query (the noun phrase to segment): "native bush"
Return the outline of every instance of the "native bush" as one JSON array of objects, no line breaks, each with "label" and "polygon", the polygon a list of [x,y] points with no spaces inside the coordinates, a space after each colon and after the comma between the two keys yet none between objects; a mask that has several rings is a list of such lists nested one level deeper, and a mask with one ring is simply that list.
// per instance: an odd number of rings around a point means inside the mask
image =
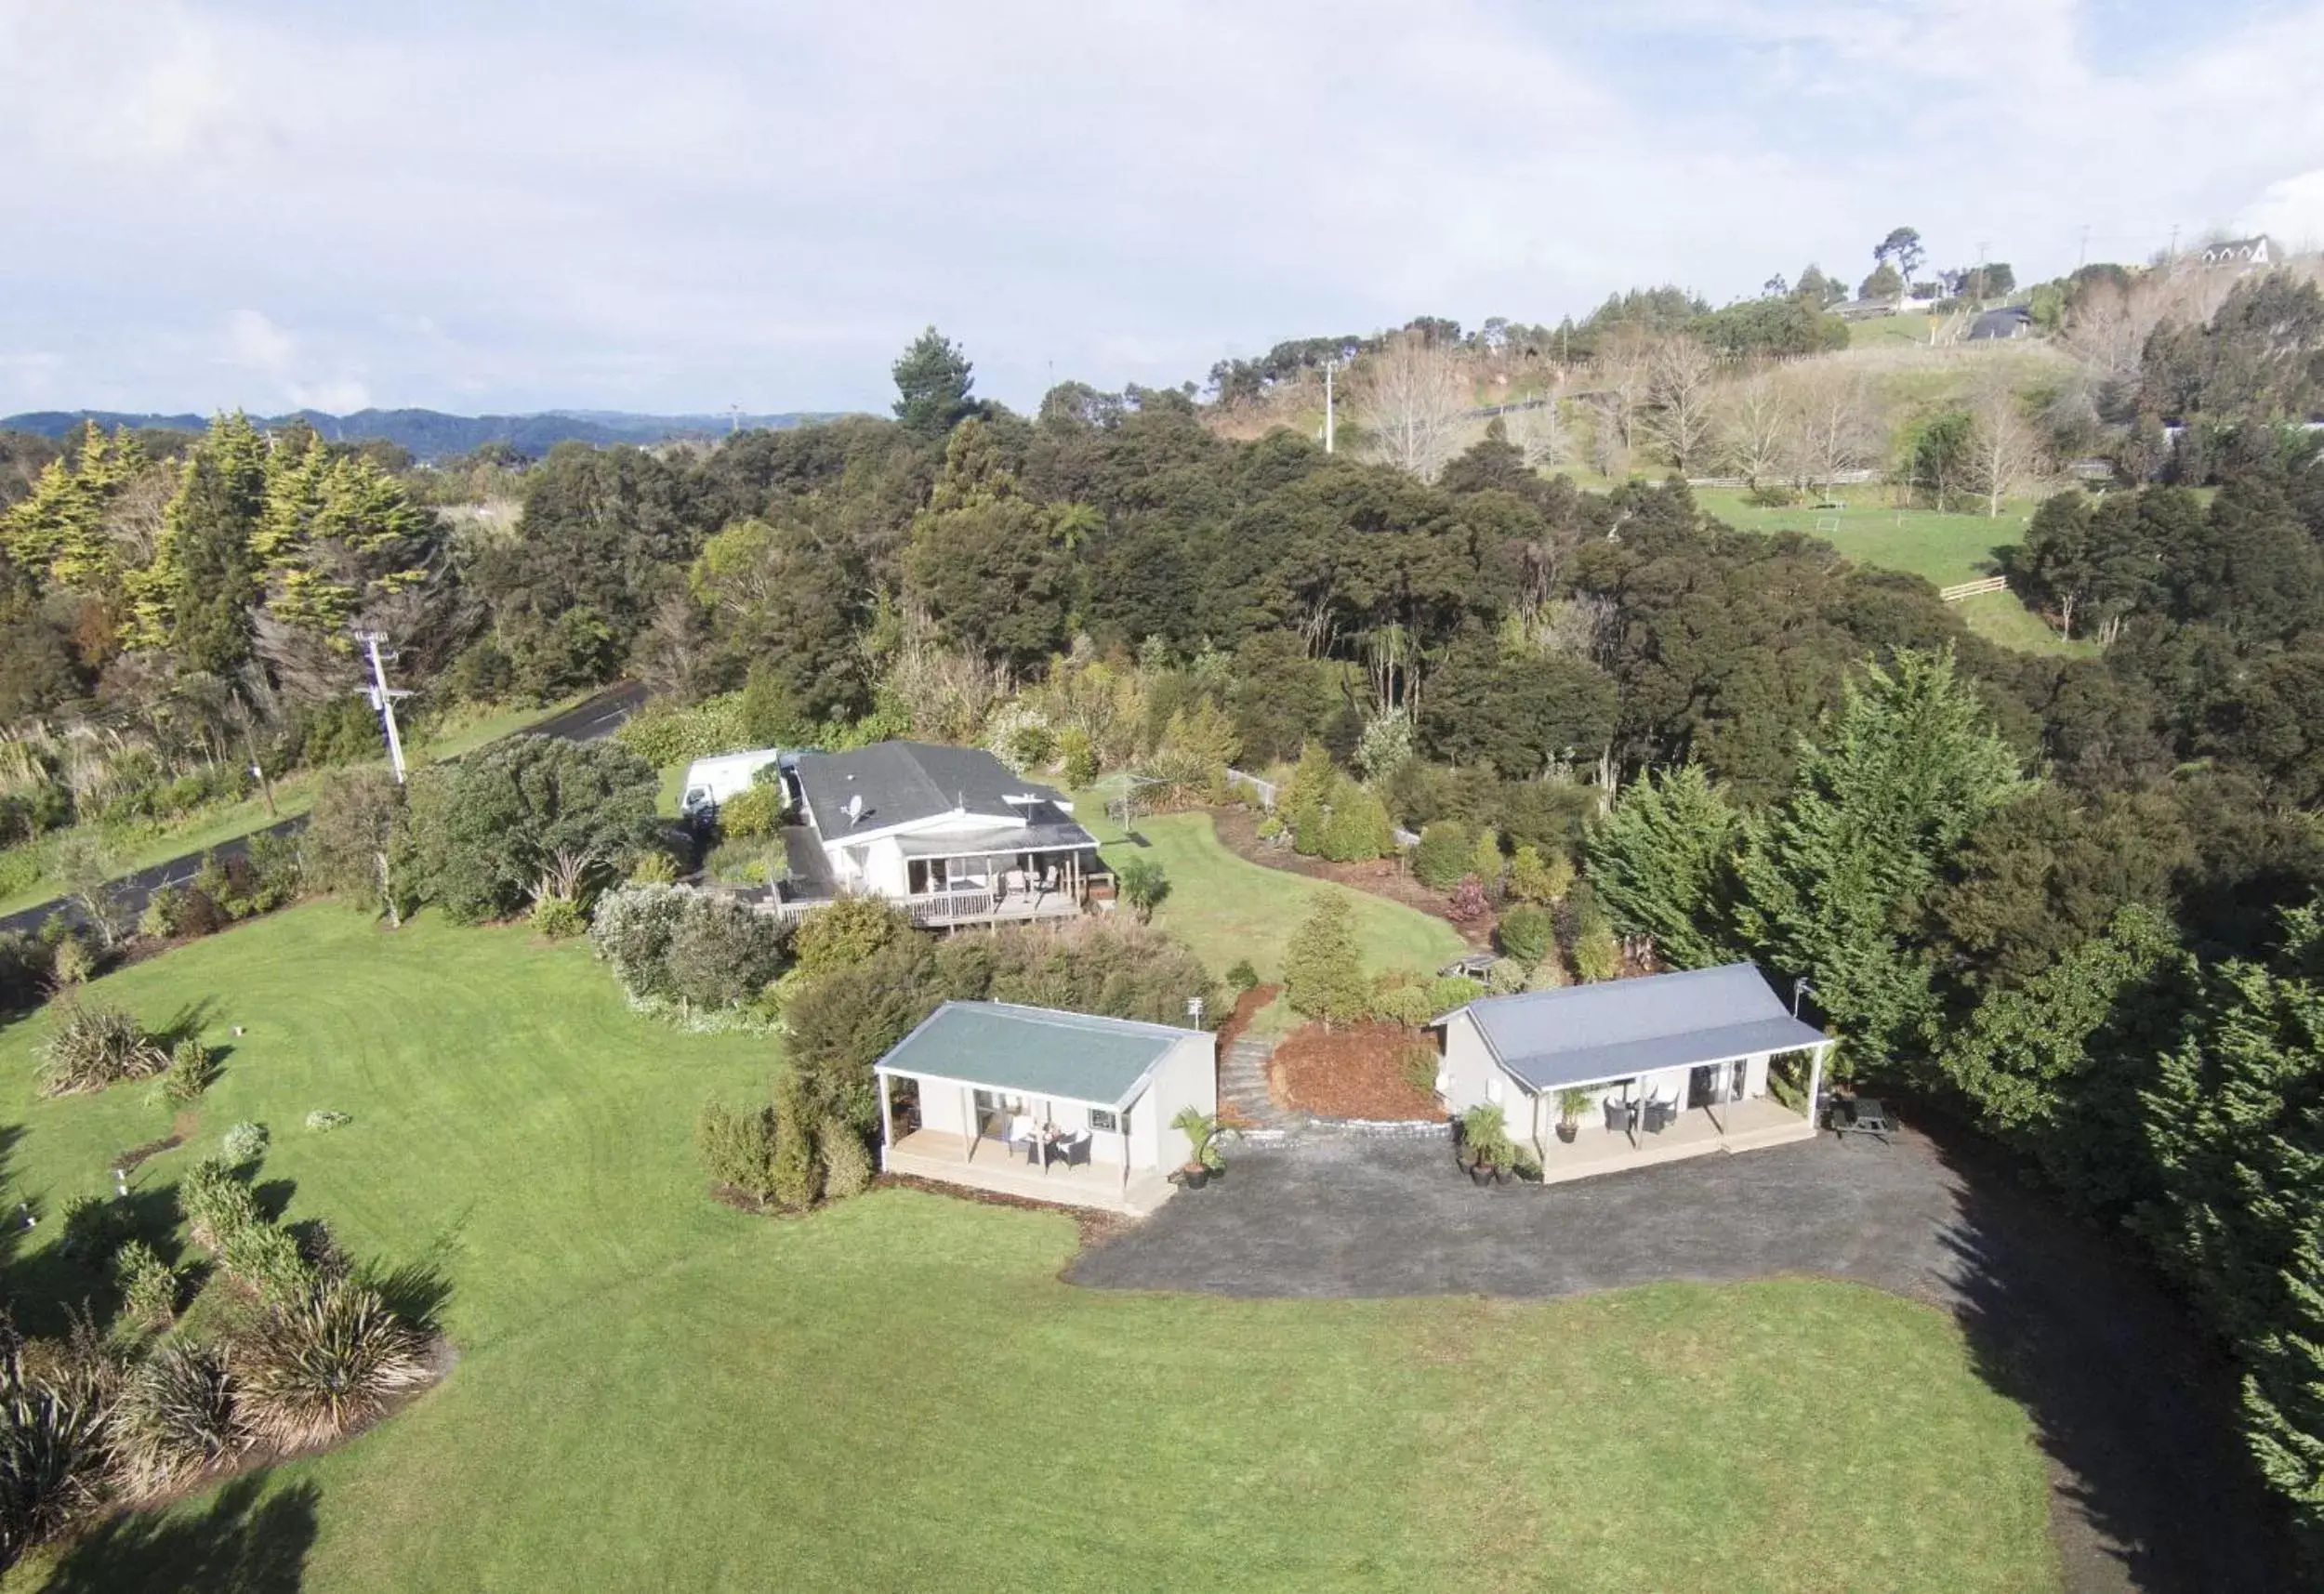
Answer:
[{"label": "native bush", "polygon": [[631,885],[674,885],[679,877],[678,866],[668,852],[658,849],[650,849],[640,852],[635,858],[626,882]]},{"label": "native bush", "polygon": [[218,1264],[228,1274],[267,1301],[292,1301],[311,1285],[317,1271],[302,1254],[293,1234],[271,1223],[252,1220],[231,1232],[218,1251]]},{"label": "native bush", "polygon": [[879,897],[841,896],[828,906],[808,916],[799,925],[794,941],[794,955],[800,972],[812,975],[858,965],[915,931],[907,916]]},{"label": "native bush", "polygon": [[595,955],[611,964],[632,1001],[654,1011],[674,1007],[688,1020],[698,1010],[734,1011],[758,999],[783,970],[786,931],[776,921],[741,902],[680,887],[644,885],[621,888],[601,899],[589,935]]},{"label": "native bush", "polygon": [[174,1105],[186,1105],[197,1100],[216,1079],[219,1071],[215,1051],[198,1039],[188,1037],[178,1042],[171,1051],[168,1065],[160,1081],[160,1088],[165,1100]]},{"label": "native bush", "polygon": [[782,1020],[789,1034],[788,1059],[816,1118],[835,1114],[866,1133],[878,1123],[878,1103],[872,1070],[880,1057],[933,1010],[944,996],[935,978],[935,962],[924,937],[913,934],[862,963],[798,981],[785,996]]},{"label": "native bush", "polygon": [[1440,976],[1432,982],[1430,1003],[1433,1009],[1431,1017],[1453,1011],[1485,996],[1487,993],[1484,982],[1465,975]]},{"label": "native bush", "polygon": [[184,888],[171,883],[156,887],[149,895],[146,905],[139,916],[138,927],[140,935],[158,940],[174,939],[182,932],[189,892]]},{"label": "native bush", "polygon": [[123,1298],[123,1315],[132,1324],[153,1332],[167,1328],[176,1318],[179,1291],[178,1276],[153,1248],[142,1240],[132,1238],[122,1244],[113,1255],[113,1272]]},{"label": "native bush", "polygon": [[825,1117],[817,1129],[817,1149],[825,1169],[824,1195],[830,1200],[845,1199],[860,1193],[870,1186],[874,1174],[872,1160],[863,1137],[845,1122],[835,1117]]},{"label": "native bush", "polygon": [[1062,771],[1068,786],[1077,789],[1087,788],[1095,781],[1100,771],[1100,762],[1088,733],[1078,728],[1067,728],[1058,734],[1057,748],[1062,763]]},{"label": "native bush", "polygon": [[1342,779],[1334,789],[1328,811],[1320,824],[1316,850],[1328,861],[1344,863],[1366,862],[1394,855],[1396,850],[1393,824],[1380,797],[1353,782]]},{"label": "native bush", "polygon": [[1501,887],[1506,865],[1500,848],[1500,837],[1488,826],[1477,834],[1471,851],[1469,872],[1476,876],[1489,896],[1498,894]]},{"label": "native bush", "polygon": [[764,839],[780,834],[786,809],[786,795],[779,780],[760,780],[720,804],[717,820],[722,836],[734,839]]},{"label": "native bush", "polygon": [[248,1447],[252,1437],[238,1407],[226,1357],[212,1345],[170,1343],[159,1347],[129,1370],[112,1410],[111,1430],[122,1482],[134,1498],[165,1494],[212,1467],[230,1460]]},{"label": "native bush", "polygon": [[1443,1009],[1433,1008],[1433,984],[1399,973],[1391,972],[1382,975],[1373,993],[1369,1007],[1370,1016],[1383,1021],[1414,1028],[1424,1025]]},{"label": "native bush", "polygon": [[177,1202],[194,1242],[215,1252],[242,1229],[262,1221],[251,1189],[236,1176],[231,1165],[220,1157],[205,1158],[189,1168],[178,1187]]},{"label": "native bush", "polygon": [[1601,922],[1588,926],[1577,935],[1571,951],[1575,973],[1583,982],[1596,982],[1618,978],[1622,964],[1620,946],[1609,928]]},{"label": "native bush", "polygon": [[[1194,955],[1170,938],[1131,923],[1091,919],[1054,926],[1011,926],[988,937],[986,992],[994,999],[1172,1024],[1183,1024],[1190,997],[1216,1005],[1207,971]],[[946,987],[944,995],[959,994]]]},{"label": "native bush", "polygon": [[1571,888],[1576,875],[1572,863],[1562,851],[1545,852],[1532,843],[1520,844],[1510,861],[1507,883],[1509,894],[1523,902],[1551,906],[1563,900]]},{"label": "native bush", "polygon": [[232,1351],[242,1410],[257,1436],[288,1450],[336,1442],[378,1415],[397,1394],[428,1380],[423,1337],[393,1314],[377,1290],[355,1279],[316,1281],[290,1299],[271,1305],[255,1328],[237,1341]]},{"label": "native bush", "polygon": [[1500,916],[1496,932],[1499,944],[1504,953],[1528,966],[1538,963],[1548,949],[1554,944],[1554,923],[1552,916],[1543,908],[1533,906],[1517,906],[1505,911]]},{"label": "native bush", "polygon": [[262,1123],[241,1121],[231,1126],[225,1131],[221,1140],[223,1158],[230,1166],[242,1167],[257,1162],[264,1153],[270,1140],[269,1130]]},{"label": "native bush", "polygon": [[1530,966],[1518,958],[1506,956],[1495,959],[1488,968],[1485,982],[1487,995],[1497,996],[1520,994],[1525,987]]},{"label": "native bush", "polygon": [[1414,874],[1423,884],[1439,890],[1451,890],[1471,868],[1471,840],[1464,827],[1450,820],[1439,820],[1425,826],[1412,858]]},{"label": "native bush", "polygon": [[68,1198],[61,1210],[61,1251],[66,1255],[98,1265],[106,1263],[126,1234],[121,1211],[114,1199],[84,1193]]},{"label": "native bush", "polygon": [[1473,873],[1462,876],[1453,890],[1446,912],[1457,922],[1473,923],[1484,918],[1491,910],[1483,884]]},{"label": "native bush", "polygon": [[1419,1091],[1434,1093],[1440,1063],[1438,1048],[1433,1042],[1414,1041],[1400,1047],[1397,1053],[1398,1072],[1406,1082]]},{"label": "native bush", "polygon": [[736,1108],[714,1100],[706,1103],[696,1124],[696,1149],[713,1183],[738,1191],[763,1202],[773,1191],[774,1115],[772,1107]]},{"label": "native bush", "polygon": [[86,983],[97,971],[96,956],[83,938],[76,934],[65,938],[57,944],[49,968],[50,981],[58,992],[70,993]]},{"label": "native bush", "polygon": [[782,1206],[803,1211],[812,1205],[821,1192],[823,1181],[807,1100],[797,1073],[787,1070],[777,1079],[774,1094],[773,1149],[770,1175],[772,1197]]},{"label": "native bush", "polygon": [[746,747],[750,744],[743,715],[742,692],[736,692],[715,696],[689,707],[660,697],[646,704],[614,732],[614,740],[658,769]]},{"label": "native bush", "polygon": [[1360,1019],[1367,1008],[1371,993],[1353,933],[1353,916],[1347,901],[1336,890],[1319,894],[1309,917],[1293,932],[1285,948],[1284,977],[1287,996],[1295,1010],[1328,1023]]},{"label": "native bush", "polygon": [[310,1112],[305,1120],[306,1126],[310,1131],[327,1132],[342,1126],[352,1120],[350,1114],[344,1112],[328,1109],[319,1109]]},{"label": "native bush", "polygon": [[553,893],[543,895],[536,900],[530,915],[532,929],[545,939],[553,942],[567,940],[584,934],[588,928],[588,919],[579,903],[570,897]]},{"label": "native bush", "polygon": [[1259,973],[1248,958],[1238,959],[1225,973],[1226,981],[1238,995],[1255,988],[1261,983]]},{"label": "native bush", "polygon": [[96,1090],[123,1080],[151,1077],[167,1068],[170,1055],[125,1011],[69,999],[62,1007],[53,1033],[42,1046],[37,1075],[42,1095],[59,1096]]}]

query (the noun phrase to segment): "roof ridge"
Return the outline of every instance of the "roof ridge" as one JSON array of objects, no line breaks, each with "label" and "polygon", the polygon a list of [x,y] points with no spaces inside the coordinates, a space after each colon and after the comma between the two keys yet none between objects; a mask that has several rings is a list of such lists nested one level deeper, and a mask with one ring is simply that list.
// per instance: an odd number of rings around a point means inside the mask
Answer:
[{"label": "roof ridge", "polygon": [[1028,1016],[1037,1021],[1056,1023],[1058,1027],[1073,1027],[1087,1023],[1130,1028],[1172,1035],[1183,1035],[1208,1033],[1148,1021],[1057,1008],[990,998],[948,998],[943,1006],[972,1008],[1006,1011]]}]

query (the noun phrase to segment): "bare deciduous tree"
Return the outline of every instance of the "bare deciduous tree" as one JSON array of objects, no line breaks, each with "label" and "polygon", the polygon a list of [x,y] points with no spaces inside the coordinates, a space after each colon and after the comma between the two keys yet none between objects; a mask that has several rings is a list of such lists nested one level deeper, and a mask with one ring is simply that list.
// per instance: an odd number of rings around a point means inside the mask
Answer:
[{"label": "bare deciduous tree", "polygon": [[1643,334],[1623,328],[1606,336],[1592,361],[1589,381],[1594,415],[1592,463],[1604,475],[1618,475],[1617,466],[1625,467],[1637,440],[1638,420],[1650,390],[1653,349],[1650,340]]},{"label": "bare deciduous tree", "polygon": [[1798,418],[1787,391],[1772,374],[1761,371],[1725,390],[1718,429],[1726,456],[1754,488],[1765,481],[1781,481],[1793,474],[1798,442]]},{"label": "bare deciduous tree", "polygon": [[1642,416],[1643,424],[1682,475],[1702,468],[1715,432],[1714,381],[1718,367],[1711,352],[1693,337],[1676,334],[1655,341],[1646,359],[1646,406]]},{"label": "bare deciduous tree", "polygon": [[1860,372],[1831,363],[1815,363],[1801,367],[1788,384],[1794,428],[1795,466],[1801,478],[1810,485],[1828,486],[1847,472],[1861,468],[1876,457],[1882,441],[1870,387]]},{"label": "bare deciduous tree", "polygon": [[1554,388],[1539,407],[1508,411],[1503,417],[1505,433],[1510,442],[1520,449],[1528,468],[1554,468],[1570,462],[1574,439],[1562,413],[1562,401],[1558,388]]},{"label": "bare deciduous tree", "polygon": [[1468,399],[1467,385],[1454,352],[1430,344],[1418,334],[1406,332],[1388,338],[1381,348],[1366,358],[1352,387],[1352,408],[1379,458],[1422,480],[1433,480],[1453,455]]},{"label": "bare deciduous tree", "polygon": [[2002,501],[2031,484],[2040,474],[2043,461],[2040,434],[2026,417],[2019,397],[1998,371],[1982,383],[1974,404],[1974,433],[1969,459],[1971,484],[1987,500],[1988,518],[1998,518]]}]

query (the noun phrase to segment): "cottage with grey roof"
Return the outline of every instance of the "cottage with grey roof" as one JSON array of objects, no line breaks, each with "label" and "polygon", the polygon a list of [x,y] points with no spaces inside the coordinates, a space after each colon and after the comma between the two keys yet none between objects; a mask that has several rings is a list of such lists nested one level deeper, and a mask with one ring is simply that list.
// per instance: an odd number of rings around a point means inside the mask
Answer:
[{"label": "cottage with grey roof", "polygon": [[1444,1039],[1437,1091],[1453,1115],[1485,1105],[1500,1106],[1513,1139],[1536,1151],[1546,1183],[1703,1153],[1741,1150],[1813,1138],[1813,1112],[1787,1106],[1771,1095],[1770,1070],[1776,1056],[1796,1052],[1806,1060],[1793,1092],[1804,1104],[1816,1100],[1831,1038],[1794,1016],[1754,964],[1743,964],[1481,999],[1433,1021]]},{"label": "cottage with grey roof", "polygon": [[1073,806],[1056,790],[1023,779],[984,749],[898,741],[838,754],[801,753],[789,771],[808,846],[792,848],[794,887],[782,905],[786,916],[799,917],[840,892],[894,899],[925,924],[947,925],[1071,916],[1082,912],[1090,879],[1103,876],[1094,837],[1073,819]]},{"label": "cottage with grey roof", "polygon": [[1208,1117],[1217,1110],[1215,1036],[1200,1030],[1007,1003],[956,1000],[944,1004],[877,1064],[883,1170],[999,1193],[1142,1215],[1171,1196],[1169,1175],[1190,1155],[1188,1138],[1171,1122],[1189,1107]]}]

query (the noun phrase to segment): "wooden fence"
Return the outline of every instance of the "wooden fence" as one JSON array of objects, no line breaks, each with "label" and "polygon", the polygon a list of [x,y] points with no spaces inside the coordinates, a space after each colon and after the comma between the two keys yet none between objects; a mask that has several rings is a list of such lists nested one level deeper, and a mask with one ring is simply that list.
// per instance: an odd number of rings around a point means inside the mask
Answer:
[{"label": "wooden fence", "polygon": [[1947,586],[1939,590],[1940,600],[1949,603],[1958,602],[1966,599],[2008,590],[2008,582],[2005,576],[1997,575]]}]

